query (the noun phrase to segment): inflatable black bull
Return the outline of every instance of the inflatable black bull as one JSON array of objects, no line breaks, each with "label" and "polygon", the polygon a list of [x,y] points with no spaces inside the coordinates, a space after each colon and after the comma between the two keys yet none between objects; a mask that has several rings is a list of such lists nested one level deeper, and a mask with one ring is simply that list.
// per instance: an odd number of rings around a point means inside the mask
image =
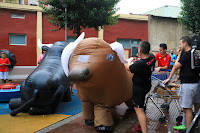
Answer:
[{"label": "inflatable black bull", "polygon": [[[14,116],[18,114],[20,112],[28,111],[30,115],[36,115],[49,114],[54,113],[58,104],[62,101],[70,101],[71,99],[71,95],[69,87],[70,86],[69,81],[65,74],[61,64],[61,56],[63,49],[69,44],[66,42],[55,42],[49,49],[39,65],[28,77],[25,81],[21,84],[20,91],[21,98],[16,99],[12,99],[9,103],[9,108],[12,110],[11,115]],[[82,39],[78,39],[73,43],[78,43],[85,37],[83,36],[82,35]]]}]

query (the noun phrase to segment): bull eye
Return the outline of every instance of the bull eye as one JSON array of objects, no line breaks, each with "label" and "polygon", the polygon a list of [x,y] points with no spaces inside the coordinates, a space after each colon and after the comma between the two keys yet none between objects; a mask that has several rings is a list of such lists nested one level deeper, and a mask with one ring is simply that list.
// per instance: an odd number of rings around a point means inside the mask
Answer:
[{"label": "bull eye", "polygon": [[89,60],[90,55],[79,55],[78,60],[76,61],[81,62],[88,62],[88,58]]},{"label": "bull eye", "polygon": [[107,55],[106,59],[110,61],[113,61],[114,59],[114,55],[112,54],[107,54]]}]

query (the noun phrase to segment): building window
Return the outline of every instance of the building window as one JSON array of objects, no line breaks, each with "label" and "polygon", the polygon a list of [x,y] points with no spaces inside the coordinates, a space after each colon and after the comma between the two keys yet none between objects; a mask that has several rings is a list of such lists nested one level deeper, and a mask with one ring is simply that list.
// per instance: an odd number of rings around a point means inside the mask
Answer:
[{"label": "building window", "polygon": [[19,45],[26,46],[27,44],[27,35],[25,34],[14,34],[10,33],[9,36],[9,45]]},{"label": "building window", "polygon": [[24,2],[24,0],[4,0],[4,3],[8,3],[17,4],[23,4]]},{"label": "building window", "polygon": [[11,18],[16,18],[25,19],[25,14],[17,13],[11,13]]},{"label": "building window", "polygon": [[39,4],[38,0],[29,0],[28,3],[30,5],[34,6],[38,6]]},{"label": "building window", "polygon": [[141,40],[139,39],[117,39],[117,42],[121,43],[125,49],[131,49],[131,55],[137,54],[138,52],[138,46]]}]

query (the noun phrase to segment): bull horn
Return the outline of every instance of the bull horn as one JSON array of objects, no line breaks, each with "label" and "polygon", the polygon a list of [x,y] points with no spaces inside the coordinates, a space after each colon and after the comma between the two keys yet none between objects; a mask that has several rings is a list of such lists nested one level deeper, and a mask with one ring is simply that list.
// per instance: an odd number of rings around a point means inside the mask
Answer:
[{"label": "bull horn", "polygon": [[42,49],[42,46],[46,46],[50,48],[53,44],[42,44],[39,38],[37,43],[39,48]]},{"label": "bull horn", "polygon": [[75,48],[78,44],[80,42],[84,39],[85,33],[83,32],[75,41],[68,44],[64,49],[61,56],[61,60],[62,66],[66,75],[67,77],[69,72],[68,68],[68,64],[70,56]]},{"label": "bull horn", "polygon": [[110,44],[110,48],[111,47],[113,51],[117,52],[117,54],[119,58],[122,63],[126,63],[125,57],[125,53],[124,50],[123,45],[117,42],[113,42],[115,43]]}]

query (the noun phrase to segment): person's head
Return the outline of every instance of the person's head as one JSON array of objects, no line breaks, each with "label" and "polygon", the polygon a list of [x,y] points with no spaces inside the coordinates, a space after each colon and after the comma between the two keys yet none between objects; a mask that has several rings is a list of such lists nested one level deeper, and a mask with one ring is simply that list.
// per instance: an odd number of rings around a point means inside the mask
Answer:
[{"label": "person's head", "polygon": [[48,46],[42,46],[43,53],[46,54],[46,53],[49,48]]},{"label": "person's head", "polygon": [[184,52],[186,48],[191,47],[191,40],[189,36],[184,36],[180,39],[179,43],[179,47],[181,51],[183,50]]},{"label": "person's head", "polygon": [[167,46],[165,43],[161,43],[159,46],[159,51],[161,55],[165,55],[166,54]]},{"label": "person's head", "polygon": [[132,55],[133,59],[132,62],[134,63],[138,60],[138,56],[136,55]]},{"label": "person's head", "polygon": [[173,50],[170,50],[170,54],[173,55]]},{"label": "person's head", "polygon": [[149,54],[150,48],[150,43],[146,41],[141,41],[143,42],[140,42],[138,49],[138,54],[141,55],[141,53],[147,55]]},{"label": "person's head", "polygon": [[6,53],[5,52],[1,52],[1,57],[4,58],[6,57]]}]

